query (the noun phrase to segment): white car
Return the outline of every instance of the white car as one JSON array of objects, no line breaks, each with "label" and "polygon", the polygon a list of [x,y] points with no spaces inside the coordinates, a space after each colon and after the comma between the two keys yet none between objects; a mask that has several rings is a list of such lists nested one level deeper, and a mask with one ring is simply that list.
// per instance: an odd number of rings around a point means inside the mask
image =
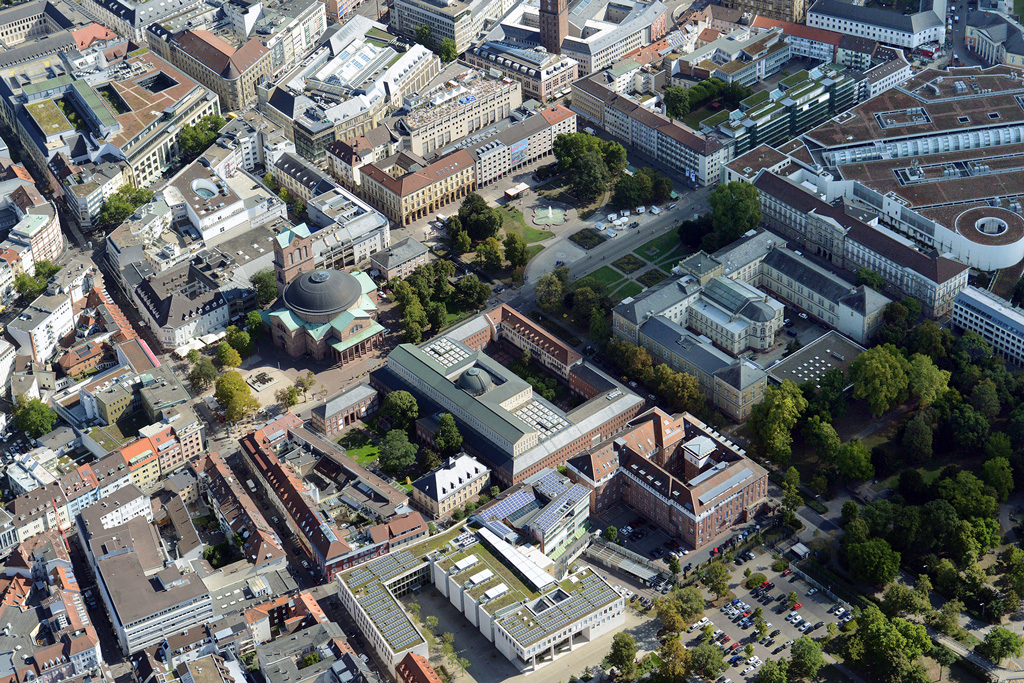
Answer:
[{"label": "white car", "polygon": [[811,623],[808,621],[806,621],[801,624],[800,623],[799,629],[801,632],[805,632],[809,627],[810,629]]},{"label": "white car", "polygon": [[818,591],[816,588],[812,588],[807,592],[807,596],[811,596],[815,595]]},{"label": "white car", "polygon": [[744,669],[740,674],[745,675],[753,671],[754,671],[755,667],[753,666],[748,666],[748,667]]}]

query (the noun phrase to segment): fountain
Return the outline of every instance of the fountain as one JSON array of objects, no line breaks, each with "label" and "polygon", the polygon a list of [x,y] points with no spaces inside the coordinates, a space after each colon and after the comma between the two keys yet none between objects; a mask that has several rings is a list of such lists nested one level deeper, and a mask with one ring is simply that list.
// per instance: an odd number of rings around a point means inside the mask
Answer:
[{"label": "fountain", "polygon": [[549,205],[548,207],[535,209],[534,222],[538,225],[544,225],[548,226],[557,225],[562,225],[565,221],[565,210],[553,207]]}]

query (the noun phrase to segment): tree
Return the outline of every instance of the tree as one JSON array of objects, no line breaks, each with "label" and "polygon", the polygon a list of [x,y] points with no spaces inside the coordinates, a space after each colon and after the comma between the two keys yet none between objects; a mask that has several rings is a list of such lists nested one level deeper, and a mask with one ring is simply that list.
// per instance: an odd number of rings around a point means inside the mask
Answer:
[{"label": "tree", "polygon": [[442,454],[447,455],[453,455],[460,449],[463,439],[458,429],[453,416],[449,413],[443,413],[438,420],[438,428],[434,436],[434,440],[436,445]]},{"label": "tree", "polygon": [[884,291],[886,283],[883,277],[876,272],[866,267],[862,267],[857,271],[856,285],[865,285],[874,289],[880,292]]},{"label": "tree", "polygon": [[911,462],[919,464],[926,462],[932,457],[933,449],[933,428],[928,422],[926,416],[922,413],[917,413],[907,424],[900,443],[908,455]]},{"label": "tree", "polygon": [[840,448],[836,458],[836,464],[839,474],[850,481],[864,481],[873,477],[875,472],[871,459],[871,454],[859,440],[851,440]]},{"label": "tree", "polygon": [[624,208],[629,208],[648,203],[652,192],[652,182],[650,177],[646,175],[635,174],[623,176],[616,184],[612,200],[613,205]]},{"label": "tree", "polygon": [[756,679],[757,683],[788,683],[789,679],[788,674],[788,663],[785,659],[773,660],[769,659],[765,661],[757,675]]},{"label": "tree", "polygon": [[936,645],[933,649],[930,655],[936,662],[939,666],[939,681],[942,681],[943,668],[948,669],[959,660],[959,657],[950,649],[942,645]]},{"label": "tree", "polygon": [[260,338],[264,332],[264,325],[262,317],[259,311],[250,311],[246,317],[246,330],[252,340],[256,340]]},{"label": "tree", "polygon": [[587,286],[579,286],[573,293],[573,312],[576,320],[582,324],[589,321],[593,313],[600,304],[600,297],[594,290]]},{"label": "tree", "polygon": [[664,100],[666,107],[666,112],[670,118],[680,119],[689,114],[690,110],[689,98],[686,88],[679,86],[667,86],[664,91]]},{"label": "tree", "polygon": [[136,209],[152,201],[154,195],[154,191],[144,188],[136,188],[126,184],[105,200],[101,206],[98,217],[98,221],[101,225],[110,226],[120,225],[134,213]]},{"label": "tree", "polygon": [[26,398],[24,394],[15,395],[12,412],[13,416],[12,424],[15,429],[24,432],[31,437],[37,438],[49,433],[53,430],[53,426],[57,419],[56,413],[44,402],[38,398]]},{"label": "tree", "polygon": [[956,408],[951,412],[948,423],[955,442],[958,446],[966,451],[972,451],[980,445],[986,443],[990,429],[989,421],[979,412],[969,404],[964,404]]},{"label": "tree", "polygon": [[391,474],[396,474],[404,470],[415,462],[417,446],[411,443],[406,432],[400,429],[392,429],[386,434],[379,447],[379,456],[378,460],[381,468]]},{"label": "tree", "polygon": [[278,196],[281,201],[287,205],[291,203],[292,199],[291,195],[287,187],[281,187],[278,193]]},{"label": "tree", "polygon": [[664,681],[685,681],[686,673],[691,664],[689,651],[677,637],[666,640],[659,650],[659,657],[661,661],[658,672]]},{"label": "tree", "polygon": [[668,561],[668,566],[669,570],[673,575],[677,575],[681,572],[681,568],[680,563],[678,559],[675,555],[670,555]]},{"label": "tree", "polygon": [[881,415],[906,399],[909,380],[907,374],[909,364],[896,347],[886,344],[868,349],[859,355],[850,366],[849,371],[854,384],[853,396],[866,401],[875,415]]},{"label": "tree", "polygon": [[820,645],[813,639],[805,635],[796,639],[791,647],[789,671],[792,677],[799,679],[806,678],[811,679],[815,678],[818,672],[826,663],[824,659]]},{"label": "tree", "polygon": [[392,429],[399,429],[408,431],[419,417],[419,409],[415,398],[408,391],[396,390],[386,395],[381,405],[380,415],[385,418]]},{"label": "tree", "polygon": [[635,671],[635,661],[637,653],[637,647],[635,639],[629,633],[619,632],[614,635],[611,648],[605,660],[608,666],[616,668],[619,672],[621,677],[628,680],[633,678]]},{"label": "tree", "polygon": [[249,394],[251,391],[248,385],[237,371],[230,371],[225,373],[216,379],[214,397],[219,404],[226,407],[230,402],[233,397],[239,394]]},{"label": "tree", "polygon": [[571,185],[573,193],[580,199],[584,201],[590,201],[601,195],[606,189],[611,175],[603,158],[598,152],[585,152],[576,161],[574,173]]},{"label": "tree", "polygon": [[454,40],[450,38],[443,38],[440,44],[437,53],[442,62],[448,63],[453,61],[458,58],[458,52],[456,44]]},{"label": "tree", "polygon": [[702,643],[690,651],[691,672],[708,680],[714,680],[728,667],[723,660],[723,652],[715,645],[707,643]]},{"label": "tree", "polygon": [[502,244],[494,237],[488,237],[477,248],[476,252],[478,262],[482,263],[484,268],[489,271],[493,272],[501,269],[502,261],[500,248]]},{"label": "tree", "polygon": [[221,342],[218,346],[216,354],[216,361],[221,367],[230,368],[240,367],[241,363],[241,357],[237,350],[232,347],[228,342]]},{"label": "tree", "polygon": [[225,419],[230,422],[236,422],[259,411],[261,407],[257,399],[251,393],[239,393],[232,397],[225,409]]},{"label": "tree", "polygon": [[970,396],[970,405],[987,419],[991,421],[997,417],[1000,412],[1000,402],[998,392],[995,383],[989,378],[978,383],[973,389]]},{"label": "tree", "polygon": [[265,306],[274,301],[277,297],[277,288],[274,270],[269,268],[258,271],[250,276],[250,281],[256,289],[258,302],[260,306]]},{"label": "tree", "polygon": [[430,26],[423,24],[418,27],[415,31],[415,41],[420,44],[426,47],[430,47],[431,43],[431,30]]},{"label": "tree", "polygon": [[213,385],[218,376],[219,372],[210,359],[206,357],[201,357],[191,369],[188,375],[189,384],[198,392],[203,392]]},{"label": "tree", "polygon": [[453,250],[460,255],[471,251],[472,247],[471,239],[465,230],[458,231],[454,231],[450,233]]},{"label": "tree", "polygon": [[478,242],[497,235],[503,221],[503,216],[499,209],[489,206],[483,198],[474,192],[470,192],[465,198],[458,211],[458,217],[470,238]]},{"label": "tree", "polygon": [[232,325],[227,328],[226,342],[238,352],[241,357],[248,357],[253,351],[253,343],[250,334],[244,330],[239,330],[236,326]]},{"label": "tree", "polygon": [[514,269],[526,266],[529,259],[528,248],[524,238],[516,233],[510,232],[506,234],[503,244],[505,260],[510,263],[510,267]]},{"label": "tree", "polygon": [[302,375],[297,376],[293,385],[303,394],[303,400],[306,401],[306,393],[316,385],[317,380],[311,369]]},{"label": "tree", "polygon": [[434,332],[438,332],[446,326],[448,317],[448,312],[446,304],[442,301],[431,301],[426,308],[426,316],[431,328]]},{"label": "tree", "polygon": [[200,355],[197,349],[190,349],[186,355],[186,360],[190,363],[194,365],[200,359]]},{"label": "tree", "polygon": [[872,585],[883,585],[893,580],[899,571],[901,553],[892,550],[888,542],[880,538],[871,538],[866,541],[850,545],[847,549],[847,557],[852,578],[857,582]]},{"label": "tree", "polygon": [[735,181],[726,183],[720,183],[712,192],[708,200],[712,210],[712,226],[718,242],[723,245],[733,241],[750,230],[756,229],[761,222],[762,214],[758,191],[753,184]]},{"label": "tree", "polygon": [[272,191],[277,192],[278,184],[272,173],[268,171],[263,177],[262,181],[265,186]]},{"label": "tree", "polygon": [[994,627],[985,637],[984,642],[977,647],[982,654],[998,665],[1006,658],[1011,656],[1016,657],[1021,656],[1024,643],[1021,636],[1003,627]]},{"label": "tree", "polygon": [[275,401],[281,406],[282,410],[286,410],[292,406],[296,405],[298,401],[298,390],[293,386],[288,386],[277,390],[275,393]]},{"label": "tree", "polygon": [[602,535],[604,539],[610,542],[615,543],[618,538],[618,530],[615,526],[611,526],[606,527]]},{"label": "tree", "polygon": [[729,570],[720,562],[711,561],[707,567],[704,574],[704,584],[719,598],[723,597],[729,593],[729,581],[730,577]]},{"label": "tree", "polygon": [[27,299],[35,299],[45,291],[46,287],[46,283],[38,280],[24,273],[17,273],[14,278],[14,288],[19,294]]},{"label": "tree", "polygon": [[822,460],[829,463],[834,461],[841,446],[841,440],[832,424],[825,420],[819,415],[813,415],[808,420],[804,430],[805,439],[809,445],[817,451]]},{"label": "tree", "polygon": [[611,326],[605,311],[599,307],[595,307],[591,313],[589,325],[589,338],[602,349],[611,336]]},{"label": "tree", "polygon": [[218,114],[211,114],[200,119],[194,124],[182,126],[178,139],[178,145],[184,157],[188,160],[194,159],[200,155],[217,140],[220,131],[226,124],[226,120]]},{"label": "tree", "polygon": [[[938,368],[929,357],[918,353],[911,357],[907,373],[908,377],[908,387],[911,394],[917,398],[921,407],[927,407],[940,397],[948,388],[948,383],[951,375],[949,371]],[[998,411],[998,399],[996,399],[997,413]]]},{"label": "tree", "polygon": [[492,291],[489,286],[481,282],[476,275],[470,274],[460,278],[455,288],[457,294],[467,307],[474,308],[478,308],[484,304]]},{"label": "tree", "polygon": [[786,379],[781,385],[768,387],[764,392],[763,401],[752,409],[749,423],[751,432],[759,449],[763,454],[779,464],[785,464],[791,455],[792,431],[808,403],[795,383]]},{"label": "tree", "polygon": [[880,606],[882,611],[888,616],[901,616],[907,613],[916,613],[920,606],[918,596],[914,591],[904,584],[899,582],[894,582],[887,585],[883,594],[883,598]]},{"label": "tree", "polygon": [[535,289],[535,293],[538,305],[542,310],[550,313],[558,310],[562,304],[563,294],[563,288],[561,280],[554,273],[547,273],[539,278],[536,283]]}]

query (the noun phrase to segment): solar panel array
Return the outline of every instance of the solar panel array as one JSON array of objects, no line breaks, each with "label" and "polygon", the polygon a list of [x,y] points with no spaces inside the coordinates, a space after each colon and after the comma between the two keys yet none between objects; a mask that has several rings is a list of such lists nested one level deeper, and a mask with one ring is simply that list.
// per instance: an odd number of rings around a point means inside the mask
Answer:
[{"label": "solar panel array", "polygon": [[549,471],[538,481],[533,484],[534,488],[549,499],[553,499],[569,488],[556,471]]},{"label": "solar panel array", "polygon": [[535,614],[525,606],[504,618],[499,622],[518,643],[525,647],[560,629],[579,621],[621,597],[596,574],[590,570],[581,580],[569,597],[553,605],[539,614]]},{"label": "solar panel array", "polygon": [[419,642],[421,638],[409,618],[399,606],[394,598],[381,582],[373,584],[359,601],[360,605],[370,618],[394,651],[399,652]]},{"label": "solar panel array", "polygon": [[589,498],[589,490],[584,486],[580,484],[574,484],[553,504],[548,506],[530,525],[543,530],[546,530],[571,510],[578,502],[584,498]]},{"label": "solar panel array", "polygon": [[517,511],[534,500],[535,498],[533,490],[528,487],[524,487],[505,497],[481,513],[481,517],[485,520],[501,520],[510,517]]}]

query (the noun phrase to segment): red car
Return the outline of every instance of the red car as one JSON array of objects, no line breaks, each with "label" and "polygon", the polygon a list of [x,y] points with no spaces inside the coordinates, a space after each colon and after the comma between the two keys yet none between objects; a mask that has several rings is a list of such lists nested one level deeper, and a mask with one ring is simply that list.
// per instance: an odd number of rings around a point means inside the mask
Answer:
[{"label": "red car", "polygon": [[788,575],[792,574],[792,569],[787,568],[787,569],[784,570],[781,575],[784,576],[790,576]]},{"label": "red car", "polygon": [[723,645],[728,643],[731,641],[731,637],[726,635],[722,638],[721,642]]},{"label": "red car", "polygon": [[748,610],[744,612],[743,611],[743,616],[746,617],[747,617],[751,616],[752,612],[753,611]]},{"label": "red car", "polygon": [[729,649],[730,651],[734,651],[740,647],[742,645],[738,642],[736,642],[731,645]]},{"label": "red car", "polygon": [[761,585],[762,587],[766,587],[768,586],[770,582],[769,580],[765,580]]},{"label": "red car", "polygon": [[794,610],[798,610],[798,609],[802,608],[802,603],[797,602],[793,607]]}]

